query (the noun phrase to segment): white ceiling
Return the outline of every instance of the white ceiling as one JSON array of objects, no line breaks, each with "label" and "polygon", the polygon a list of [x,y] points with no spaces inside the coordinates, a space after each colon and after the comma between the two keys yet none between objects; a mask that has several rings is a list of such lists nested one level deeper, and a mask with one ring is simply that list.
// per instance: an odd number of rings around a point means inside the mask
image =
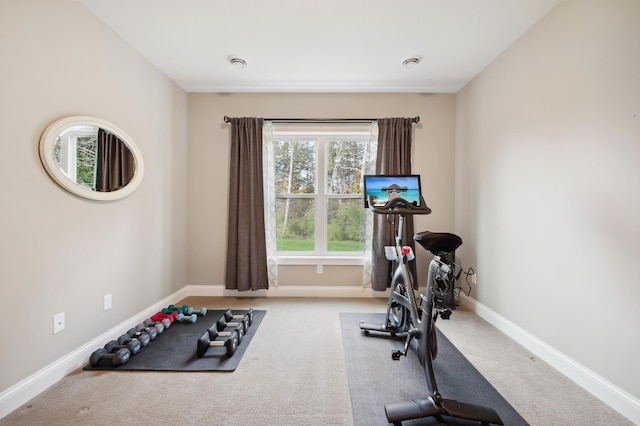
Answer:
[{"label": "white ceiling", "polygon": [[[83,4],[134,48],[187,92],[386,92],[449,93],[458,91],[562,0],[268,0],[79,0]],[[248,64],[243,70],[232,66],[228,60],[232,54],[246,60]],[[421,57],[419,65],[408,69],[402,66],[403,59]]]}]

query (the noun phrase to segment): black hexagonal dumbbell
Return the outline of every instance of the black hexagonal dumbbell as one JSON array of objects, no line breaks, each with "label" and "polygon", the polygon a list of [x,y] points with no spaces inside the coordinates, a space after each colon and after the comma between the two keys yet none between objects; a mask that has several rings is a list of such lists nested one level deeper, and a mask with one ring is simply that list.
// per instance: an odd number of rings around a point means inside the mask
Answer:
[{"label": "black hexagonal dumbbell", "polygon": [[230,321],[227,319],[227,315],[223,314],[217,321],[214,325],[218,332],[230,332],[235,331],[238,335],[238,343],[241,342],[246,332],[245,323],[242,321]]},{"label": "black hexagonal dumbbell", "polygon": [[206,331],[197,341],[197,356],[200,357],[204,356],[207,351],[210,347],[226,347],[226,356],[231,357],[235,352],[239,343],[237,331],[218,331],[215,323],[210,329]]},{"label": "black hexagonal dumbbell", "polygon": [[165,318],[160,321],[154,321],[150,319],[146,319],[143,323],[146,327],[155,327],[158,332],[158,334],[161,334],[167,329],[171,326],[171,322],[169,319]]},{"label": "black hexagonal dumbbell", "polygon": [[129,330],[123,335],[118,339],[121,344],[126,344],[123,342],[127,341],[127,337],[130,338],[135,338],[139,340],[143,348],[149,345],[150,341],[152,340],[150,334],[146,332],[140,331],[134,327]]},{"label": "black hexagonal dumbbell", "polygon": [[138,354],[142,348],[142,345],[138,339],[131,338],[127,335],[123,335],[120,340],[112,340],[105,345],[104,347],[109,353],[113,353],[120,349],[125,348],[130,351],[132,356]]},{"label": "black hexagonal dumbbell", "polygon": [[92,353],[89,361],[92,366],[106,366],[106,365],[115,367],[124,364],[129,361],[131,356],[131,352],[126,348],[122,348],[117,350],[113,353],[109,353],[105,348],[100,348]]}]

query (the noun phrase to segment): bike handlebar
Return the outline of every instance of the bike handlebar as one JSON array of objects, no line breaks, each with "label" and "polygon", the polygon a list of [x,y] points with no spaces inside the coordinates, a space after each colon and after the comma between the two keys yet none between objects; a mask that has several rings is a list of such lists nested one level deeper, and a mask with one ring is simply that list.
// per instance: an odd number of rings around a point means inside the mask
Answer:
[{"label": "bike handlebar", "polygon": [[417,214],[431,214],[431,209],[426,204],[421,195],[419,206],[400,197],[390,198],[384,205],[378,206],[374,206],[374,197],[370,196],[368,200],[369,209],[374,213],[381,214],[399,214],[404,215],[408,214],[412,215]]}]

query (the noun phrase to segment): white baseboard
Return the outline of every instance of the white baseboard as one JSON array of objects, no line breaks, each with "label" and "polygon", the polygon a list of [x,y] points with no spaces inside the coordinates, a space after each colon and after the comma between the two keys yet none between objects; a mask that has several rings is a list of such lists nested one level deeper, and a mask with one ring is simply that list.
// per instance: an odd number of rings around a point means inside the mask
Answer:
[{"label": "white baseboard", "polygon": [[185,287],[151,306],[141,312],[109,330],[44,368],[4,391],[0,395],[0,419],[4,417],[56,383],[72,372],[86,365],[91,353],[98,347],[103,346],[104,342],[114,339],[168,305],[187,296],[187,291]]},{"label": "white baseboard", "polygon": [[518,343],[546,362],[576,383],[626,417],[635,424],[640,424],[640,399],[636,398],[544,342],[474,299],[463,294],[461,298],[461,303]]}]

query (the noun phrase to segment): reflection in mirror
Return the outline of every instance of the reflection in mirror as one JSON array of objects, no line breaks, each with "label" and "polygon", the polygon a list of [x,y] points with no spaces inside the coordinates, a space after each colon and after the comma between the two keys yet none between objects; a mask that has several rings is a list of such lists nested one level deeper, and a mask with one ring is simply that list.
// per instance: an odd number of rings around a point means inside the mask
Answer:
[{"label": "reflection in mirror", "polygon": [[95,190],[95,176],[97,144],[97,127],[78,125],[70,128],[58,135],[53,147],[53,154],[57,165],[60,169],[70,180],[87,189],[91,190]]},{"label": "reflection in mirror", "polygon": [[73,193],[88,198],[100,200],[110,200],[122,198],[134,191],[139,184],[143,170],[141,156],[132,140],[121,130],[103,120],[91,117],[67,117],[54,123],[44,133],[40,143],[40,153],[43,164],[51,176],[63,187]]},{"label": "reflection in mirror", "polygon": [[60,170],[72,181],[78,185],[92,191],[107,192],[118,190],[127,185],[131,180],[135,172],[135,161],[131,152],[123,142],[115,135],[99,127],[83,125],[77,125],[69,128],[58,135],[53,147],[53,155]]}]

